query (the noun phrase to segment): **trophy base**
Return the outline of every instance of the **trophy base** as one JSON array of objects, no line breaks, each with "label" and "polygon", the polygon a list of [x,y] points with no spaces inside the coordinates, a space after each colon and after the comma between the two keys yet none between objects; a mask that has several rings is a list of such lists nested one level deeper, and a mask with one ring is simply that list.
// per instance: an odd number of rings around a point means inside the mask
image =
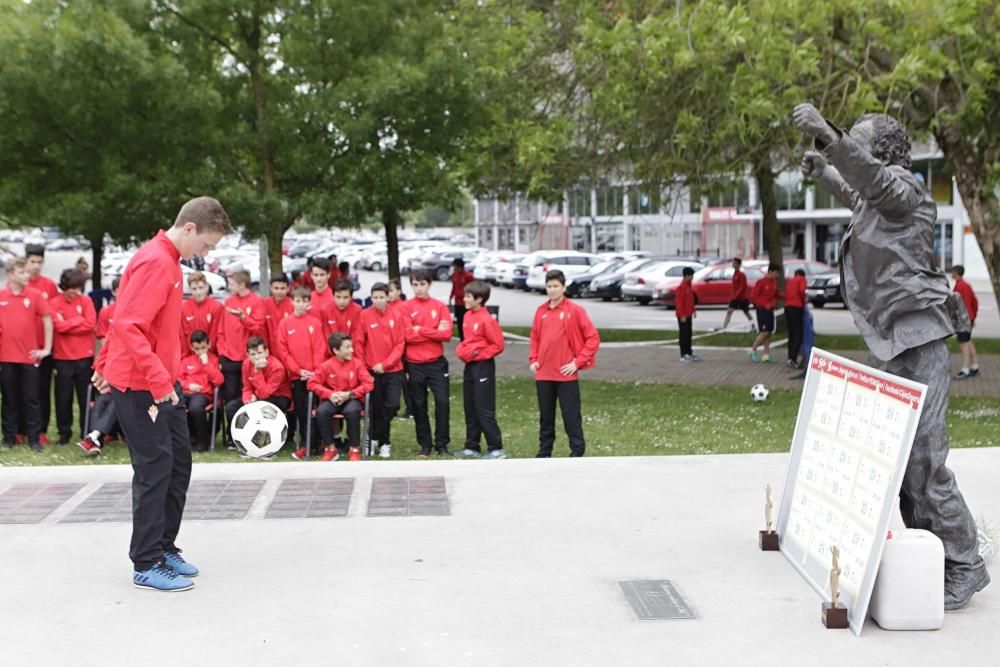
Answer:
[{"label": "trophy base", "polygon": [[779,541],[779,535],[773,531],[759,531],[759,545],[761,550],[768,551],[778,551],[780,546]]},{"label": "trophy base", "polygon": [[846,607],[838,607],[834,608],[830,603],[822,603],[821,618],[823,625],[829,629],[845,629],[849,627],[848,620],[848,611]]}]

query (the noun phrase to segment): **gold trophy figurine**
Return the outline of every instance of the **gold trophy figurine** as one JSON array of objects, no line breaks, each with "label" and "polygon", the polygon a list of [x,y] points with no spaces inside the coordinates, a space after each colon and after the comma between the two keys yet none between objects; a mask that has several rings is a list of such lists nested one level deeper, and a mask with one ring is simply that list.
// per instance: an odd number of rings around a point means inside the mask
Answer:
[{"label": "gold trophy figurine", "polygon": [[839,548],[835,545],[830,546],[832,556],[829,579],[831,602],[822,604],[821,618],[824,625],[831,629],[840,629],[848,627],[847,609],[840,606],[840,596],[839,577],[841,573],[839,562]]},{"label": "gold trophy figurine", "polygon": [[765,488],[766,497],[765,500],[765,530],[759,532],[759,544],[761,550],[770,551],[778,551],[780,546],[778,534],[773,531],[773,504],[772,487],[768,483]]}]

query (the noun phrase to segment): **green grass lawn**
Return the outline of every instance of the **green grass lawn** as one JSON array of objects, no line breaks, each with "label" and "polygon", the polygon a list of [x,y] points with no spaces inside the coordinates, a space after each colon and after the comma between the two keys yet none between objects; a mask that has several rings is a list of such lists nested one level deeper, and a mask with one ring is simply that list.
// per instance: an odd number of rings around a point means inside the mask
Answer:
[{"label": "green grass lawn", "polygon": [[[693,454],[717,454],[788,451],[800,398],[799,391],[774,390],[765,403],[753,403],[746,388],[723,386],[687,386],[620,383],[583,380],[583,416],[589,455],[614,456]],[[538,414],[533,380],[518,378],[505,378],[498,381],[498,413],[505,446],[511,457],[532,457],[537,451]],[[948,423],[953,447],[1000,446],[1000,398],[952,397]],[[45,453],[35,454],[23,445],[0,453],[0,466],[129,463],[126,446],[112,442],[101,457],[88,459],[77,446],[51,446]],[[415,459],[417,452],[413,421],[396,419],[393,424],[393,459]],[[460,450],[465,441],[460,382],[457,375],[452,383],[451,424],[452,450]],[[195,454],[196,462],[241,461],[234,452],[220,451],[214,454]],[[556,456],[566,456],[569,450],[561,425],[557,423]],[[275,458],[291,461],[289,446]]]},{"label": "green grass lawn", "polygon": [[[658,329],[630,329],[600,328],[599,332],[602,342],[642,342],[676,340],[678,332]],[[750,346],[756,335],[748,332],[733,332],[719,333],[701,338],[697,337],[710,332],[702,331],[694,331],[695,346],[732,347]],[[816,334],[815,345],[823,349],[833,351],[864,351],[866,348],[860,335],[838,335]],[[974,340],[978,354],[1000,354],[1000,338],[982,338]],[[530,327],[503,327],[503,331],[522,336],[529,336]],[[959,350],[957,342],[953,337],[948,339],[949,348],[956,354]],[[778,338],[784,338],[785,334],[778,332]]]}]

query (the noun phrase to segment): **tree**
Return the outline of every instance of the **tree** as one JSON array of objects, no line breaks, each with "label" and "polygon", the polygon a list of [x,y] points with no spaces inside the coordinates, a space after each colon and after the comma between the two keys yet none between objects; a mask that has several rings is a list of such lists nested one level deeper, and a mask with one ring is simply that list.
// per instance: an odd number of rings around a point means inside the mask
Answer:
[{"label": "tree", "polygon": [[118,242],[142,241],[168,222],[188,196],[201,193],[198,184],[211,168],[207,157],[211,131],[199,121],[216,107],[218,99],[185,71],[170,54],[156,49],[141,34],[146,18],[134,3],[66,3],[44,0],[28,4],[12,0],[0,2],[0,129],[0,213],[19,224],[47,224],[87,238],[93,246],[94,288],[101,287],[100,265],[105,233]]}]

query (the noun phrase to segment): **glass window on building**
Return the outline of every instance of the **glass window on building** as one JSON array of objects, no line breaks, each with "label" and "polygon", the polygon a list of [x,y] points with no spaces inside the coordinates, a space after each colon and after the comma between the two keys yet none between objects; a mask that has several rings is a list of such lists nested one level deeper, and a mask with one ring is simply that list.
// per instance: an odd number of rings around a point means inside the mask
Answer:
[{"label": "glass window on building", "polygon": [[805,210],[805,189],[801,172],[797,171],[786,171],[778,174],[775,179],[774,188],[778,210]]},{"label": "glass window on building", "polygon": [[813,186],[814,194],[814,209],[822,209],[845,208],[826,188],[816,182]]},{"label": "glass window on building", "polygon": [[597,223],[595,233],[597,246],[594,252],[607,252],[622,251],[624,243],[624,229],[621,222],[614,222],[610,223]]},{"label": "glass window on building", "polygon": [[629,212],[632,215],[642,215],[659,213],[661,207],[660,198],[660,188],[647,185],[633,185],[628,188]]},{"label": "glass window on building", "polygon": [[933,197],[934,201],[940,205],[954,205],[952,181],[952,171],[950,167],[944,159],[935,159],[930,164],[930,190]]},{"label": "glass window on building", "polygon": [[578,189],[568,190],[567,196],[569,201],[569,216],[573,218],[589,217],[592,215],[591,210],[591,191],[588,189]]},{"label": "glass window on building", "polygon": [[815,257],[817,261],[823,262],[832,266],[838,266],[840,246],[844,234],[846,230],[846,225],[841,223],[827,224],[817,222],[815,225]]},{"label": "glass window on building", "polygon": [[500,201],[499,207],[498,222],[503,223],[513,223],[514,221],[515,202],[512,200]]},{"label": "glass window on building", "polygon": [[538,210],[537,202],[533,202],[520,195],[517,199],[517,207],[518,221],[522,223],[531,222],[536,222]]},{"label": "glass window on building", "polygon": [[495,199],[491,198],[480,198],[477,200],[478,204],[478,221],[482,223],[491,223],[494,221],[495,213]]},{"label": "glass window on building", "polygon": [[601,186],[597,188],[597,216],[610,216],[623,215],[624,211],[624,188],[619,186]]}]

